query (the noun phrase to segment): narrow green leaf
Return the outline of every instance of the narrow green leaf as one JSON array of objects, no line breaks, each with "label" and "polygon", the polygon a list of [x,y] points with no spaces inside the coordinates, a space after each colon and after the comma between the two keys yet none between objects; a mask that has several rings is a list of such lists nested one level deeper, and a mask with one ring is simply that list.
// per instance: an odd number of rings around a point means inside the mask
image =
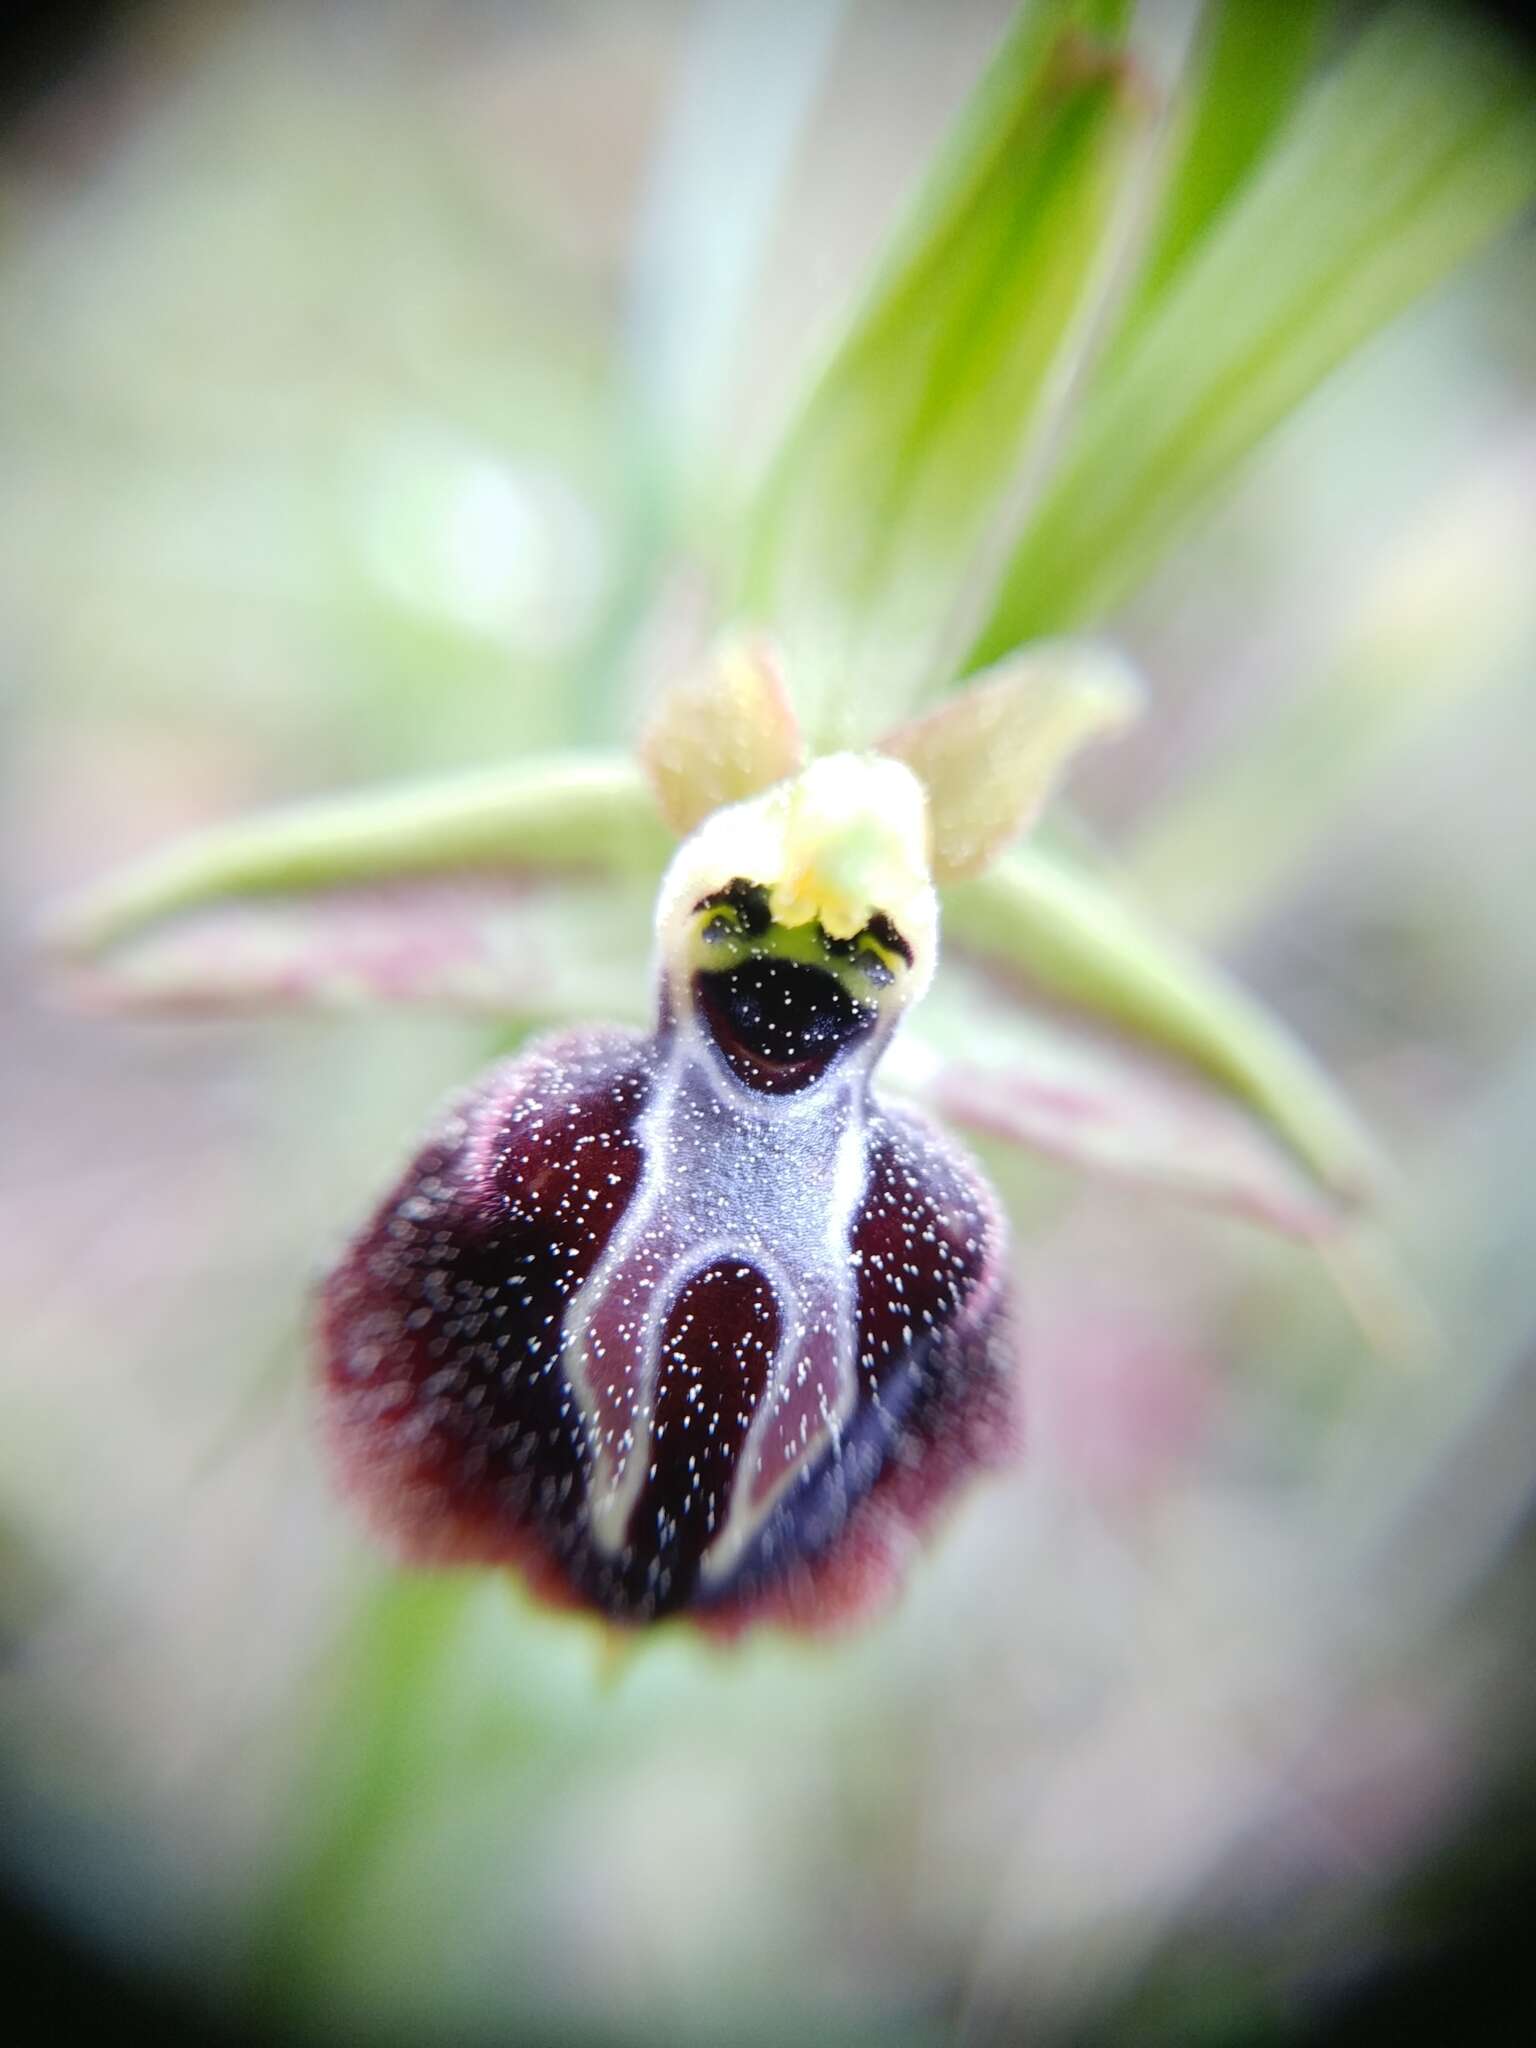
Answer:
[{"label": "narrow green leaf", "polygon": [[1407,10],[1384,14],[1306,98],[1281,145],[1232,202],[1086,400],[1067,457],[1009,560],[995,610],[964,665],[982,668],[1025,640],[1099,621],[1121,601],[1260,441],[1356,348],[1424,292],[1442,281],[1513,221],[1536,193],[1536,103],[1529,76],[1475,32]]},{"label": "narrow green leaf", "polygon": [[482,773],[310,803],[188,838],[93,889],[55,918],[51,935],[67,952],[88,956],[164,917],[233,896],[300,894],[458,871],[501,871],[519,874],[659,874],[672,844],[639,768],[618,755],[565,755],[530,759]]},{"label": "narrow green leaf", "polygon": [[1306,80],[1319,40],[1328,0],[1219,0],[1205,11],[1193,64],[1175,113],[1164,186],[1133,297],[1122,320],[1121,337],[1137,323],[1254,168],[1285,123]]},{"label": "narrow green leaf", "polygon": [[864,742],[939,674],[958,603],[1035,433],[1065,386],[1105,279],[1130,141],[1145,129],[1147,106],[1120,42],[1125,0],[1044,0],[1024,12],[965,111],[853,322],[811,393],[766,483],[750,536],[741,610],[782,640],[787,676],[813,741],[825,748]]},{"label": "narrow green leaf", "polygon": [[943,892],[946,941],[1091,1017],[1177,1056],[1221,1084],[1277,1134],[1331,1195],[1345,1205],[1364,1198],[1378,1176],[1370,1145],[1350,1110],[1302,1048],[1263,1009],[1221,973],[1140,914],[1112,887],[1029,844],[1009,855],[989,874]]}]

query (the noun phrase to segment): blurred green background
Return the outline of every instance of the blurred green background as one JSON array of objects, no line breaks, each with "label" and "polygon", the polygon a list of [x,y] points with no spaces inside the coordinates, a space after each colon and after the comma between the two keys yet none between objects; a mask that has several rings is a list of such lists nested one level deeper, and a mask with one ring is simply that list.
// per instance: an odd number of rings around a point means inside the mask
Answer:
[{"label": "blurred green background", "polygon": [[[987,3],[170,5],[127,11],[13,121],[0,170],[0,699],[4,720],[4,1174],[0,1178],[0,1758],[9,1880],[100,1953],[262,2030],[291,2022],[349,2038],[722,2042],[1290,2038],[1359,1984],[1455,1935],[1524,1822],[1489,1807],[1464,1877],[1433,1859],[1522,1764],[1532,1693],[1521,1535],[1536,1474],[1536,917],[1536,691],[1536,248],[1527,224],[1349,360],[1111,619],[1149,681],[1151,715],[1083,775],[1074,830],[1116,858],[1142,899],[1226,961],[1308,1040],[1365,1111],[1401,1171],[1388,1225],[1435,1339],[1421,1364],[1378,1357],[1361,1336],[1397,1304],[1344,1304],[1314,1255],[1047,1167],[992,1161],[1016,1215],[1031,1441],[1024,1466],[971,1498],[892,1618],[842,1645],[710,1652],[668,1635],[612,1673],[590,1632],[531,1612],[501,1583],[391,1576],[331,1491],[311,1431],[303,1336],[309,1288],[441,1096],[487,1056],[485,1027],[418,1015],[209,1025],[73,1015],[42,986],[29,934],[49,901],[185,828],[307,792],[629,735],[660,590],[703,581],[797,386],[1011,12]],[[1191,32],[1188,8],[1146,10],[1153,65]]]}]

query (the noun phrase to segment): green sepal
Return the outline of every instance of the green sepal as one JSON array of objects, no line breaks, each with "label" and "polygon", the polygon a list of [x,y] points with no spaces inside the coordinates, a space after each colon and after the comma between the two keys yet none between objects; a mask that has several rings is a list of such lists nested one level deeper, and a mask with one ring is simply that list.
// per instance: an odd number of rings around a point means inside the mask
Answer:
[{"label": "green sepal", "polygon": [[535,757],[475,774],[315,801],[188,837],[87,891],[53,918],[47,935],[64,951],[79,956],[93,955],[176,913],[234,897],[295,895],[453,873],[660,875],[672,843],[640,769],[624,756],[593,753]]},{"label": "green sepal", "polygon": [[945,943],[1018,978],[1021,1005],[1030,988],[1126,1035],[1172,1055],[1253,1112],[1284,1144],[1334,1202],[1347,1209],[1366,1200],[1381,1179],[1381,1166],[1355,1115],[1305,1050],[1279,1023],[1223,973],[1140,912],[1112,885],[1030,844],[1006,856],[990,874],[943,891]]}]

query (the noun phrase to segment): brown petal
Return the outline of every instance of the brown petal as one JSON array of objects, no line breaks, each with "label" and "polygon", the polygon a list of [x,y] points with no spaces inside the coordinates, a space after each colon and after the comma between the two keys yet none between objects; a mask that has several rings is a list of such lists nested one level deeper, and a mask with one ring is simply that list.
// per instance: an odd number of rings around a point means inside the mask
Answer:
[{"label": "brown petal", "polygon": [[659,695],[640,737],[638,752],[664,816],[679,835],[690,833],[710,812],[750,797],[797,772],[804,758],[800,730],[770,644],[760,637],[725,642],[706,663],[668,684]]},{"label": "brown petal", "polygon": [[935,880],[941,884],[978,874],[1033,823],[1074,754],[1089,742],[1117,731],[1137,713],[1140,691],[1127,665],[1106,649],[1064,642],[1042,644],[1006,661],[927,716],[896,729],[878,742],[880,750],[904,760],[924,782],[930,806],[931,856]]}]

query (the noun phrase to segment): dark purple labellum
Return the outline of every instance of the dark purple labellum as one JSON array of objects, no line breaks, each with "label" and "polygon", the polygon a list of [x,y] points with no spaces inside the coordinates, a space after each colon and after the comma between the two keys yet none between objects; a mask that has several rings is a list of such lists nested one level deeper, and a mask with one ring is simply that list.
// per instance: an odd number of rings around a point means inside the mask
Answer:
[{"label": "dark purple labellum", "polygon": [[925,1122],[872,1096],[869,1076],[894,1017],[876,998],[884,967],[871,953],[857,980],[849,946],[796,932],[779,948],[752,900],[716,967],[706,898],[694,971],[669,980],[655,1036],[588,1031],[549,1041],[491,1070],[426,1147],[326,1284],[321,1337],[332,1427],[347,1471],[409,1557],[516,1566],[542,1596],[631,1625],[679,1615],[725,1635],[762,1616],[813,1627],[856,1613],[895,1580],[911,1540],[968,1472],[1012,1449],[1014,1367],[1001,1286],[1003,1230],[979,1172]]}]

